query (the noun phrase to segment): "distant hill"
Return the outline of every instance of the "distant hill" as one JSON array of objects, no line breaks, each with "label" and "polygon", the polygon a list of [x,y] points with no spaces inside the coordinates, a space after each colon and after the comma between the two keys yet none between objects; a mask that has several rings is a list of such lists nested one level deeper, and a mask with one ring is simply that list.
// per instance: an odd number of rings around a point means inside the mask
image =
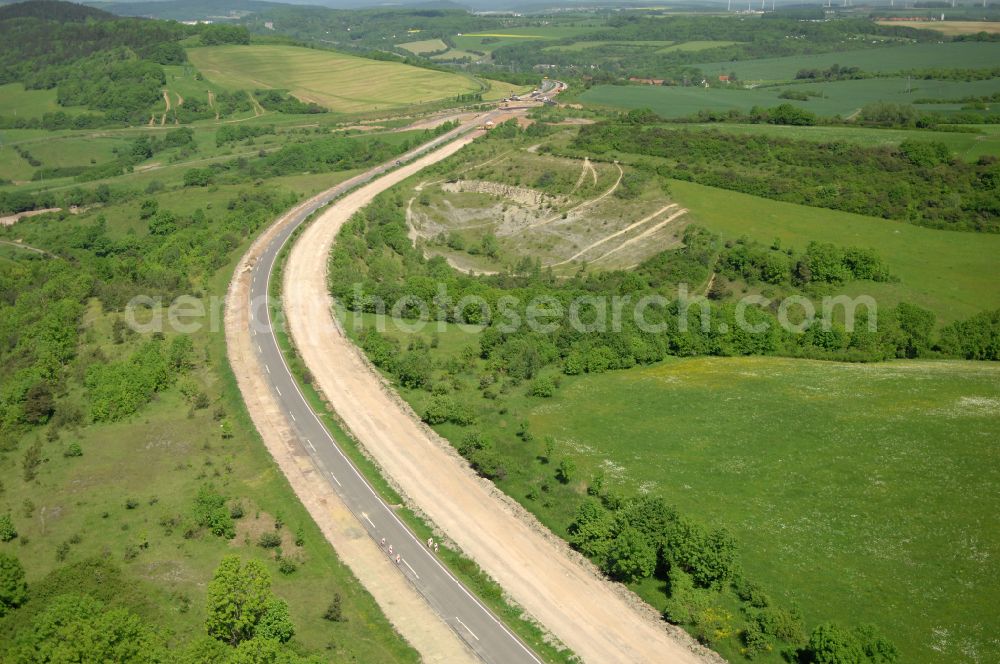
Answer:
[{"label": "distant hill", "polygon": [[88,19],[104,20],[113,19],[114,15],[96,8],[59,0],[28,0],[30,1],[0,6],[0,21],[15,18],[34,18],[64,22],[82,22]]},{"label": "distant hill", "polygon": [[131,16],[173,20],[207,20],[225,18],[237,18],[252,13],[258,13],[287,5],[289,3],[279,3],[260,0],[153,0],[155,1],[103,2],[87,2],[88,7],[97,8],[121,16]]}]

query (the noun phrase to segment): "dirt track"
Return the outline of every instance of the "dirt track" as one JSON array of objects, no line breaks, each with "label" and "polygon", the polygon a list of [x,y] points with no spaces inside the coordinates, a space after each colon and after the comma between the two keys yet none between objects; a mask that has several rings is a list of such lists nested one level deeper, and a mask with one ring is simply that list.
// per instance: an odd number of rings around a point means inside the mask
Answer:
[{"label": "dirt track", "polygon": [[662,622],[657,613],[621,586],[604,581],[591,565],[538,523],[535,518],[485,480],[478,478],[450,446],[418,421],[410,409],[380,379],[334,321],[326,283],[326,265],[335,236],[344,223],[379,192],[452,153],[471,139],[464,138],[425,156],[344,197],[308,227],[295,244],[284,271],[284,301],[290,332],[318,387],[348,427],[403,495],[488,573],[519,604],[587,662],[698,662],[722,660],[698,647],[685,633]]}]

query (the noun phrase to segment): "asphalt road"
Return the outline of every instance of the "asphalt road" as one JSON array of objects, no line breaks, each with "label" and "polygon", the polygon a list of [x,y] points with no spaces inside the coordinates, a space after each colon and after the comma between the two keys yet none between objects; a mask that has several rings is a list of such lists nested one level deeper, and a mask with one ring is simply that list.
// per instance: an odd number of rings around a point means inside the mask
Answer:
[{"label": "asphalt road", "polygon": [[[395,166],[397,159],[353,178],[332,189],[313,204],[302,210],[268,246],[253,268],[249,303],[251,334],[271,387],[297,433],[299,442],[367,532],[377,543],[386,542],[381,552],[393,560],[399,555],[398,571],[410,581],[439,615],[470,647],[484,662],[540,664],[539,658],[445,568],[424,541],[420,541],[381,499],[341,450],[300,391],[280,351],[272,326],[267,299],[271,277],[279,251],[294,231],[310,214],[347,192],[378,177]],[[467,124],[399,158],[404,163],[473,129],[475,124]],[[476,124],[486,121],[490,116],[478,118]]]}]

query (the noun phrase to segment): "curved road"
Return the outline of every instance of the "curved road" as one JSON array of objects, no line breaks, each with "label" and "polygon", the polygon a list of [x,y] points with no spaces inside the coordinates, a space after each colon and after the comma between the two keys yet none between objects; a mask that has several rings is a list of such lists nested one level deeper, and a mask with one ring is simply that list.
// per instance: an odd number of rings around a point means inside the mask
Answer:
[{"label": "curved road", "polygon": [[279,349],[267,304],[269,287],[278,254],[293,232],[314,212],[345,193],[382,175],[400,163],[406,163],[428,151],[458,138],[495,115],[491,113],[442,136],[399,158],[397,162],[376,167],[333,188],[303,207],[283,230],[275,235],[253,268],[251,279],[249,326],[254,343],[276,398],[291,420],[301,444],[363,527],[376,542],[386,541],[383,551],[388,557],[388,546],[393,546],[392,560],[399,554],[398,569],[415,587],[439,615],[482,660],[499,664],[541,664],[540,659],[486,607],[463,586],[381,499],[344,454],[300,391]]}]

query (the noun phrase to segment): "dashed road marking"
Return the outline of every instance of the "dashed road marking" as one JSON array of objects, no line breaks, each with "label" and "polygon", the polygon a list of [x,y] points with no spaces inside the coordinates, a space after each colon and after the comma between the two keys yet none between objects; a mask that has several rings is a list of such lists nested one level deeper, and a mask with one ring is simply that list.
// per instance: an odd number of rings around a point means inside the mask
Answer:
[{"label": "dashed road marking", "polygon": [[478,641],[479,637],[460,619],[456,615],[455,620],[463,627]]},{"label": "dashed road marking", "polygon": [[330,474],[334,481],[336,482],[338,486],[342,486],[341,482],[339,480],[334,474],[333,472],[330,472]]},{"label": "dashed road marking", "polygon": [[419,580],[419,576],[409,563],[404,559],[402,559],[402,561],[411,572],[414,576],[415,578]]}]

